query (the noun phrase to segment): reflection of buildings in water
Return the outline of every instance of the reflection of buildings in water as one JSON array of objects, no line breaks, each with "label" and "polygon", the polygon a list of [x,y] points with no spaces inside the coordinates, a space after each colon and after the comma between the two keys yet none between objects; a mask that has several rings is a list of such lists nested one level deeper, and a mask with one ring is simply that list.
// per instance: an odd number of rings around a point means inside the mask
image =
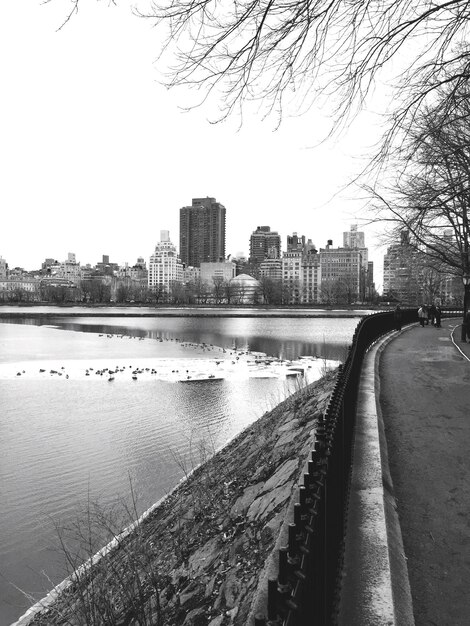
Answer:
[{"label": "reflection of buildings in water", "polygon": [[[257,337],[249,339],[249,349],[255,352],[263,352],[270,356],[275,356],[282,359],[291,360],[299,358],[301,356],[314,356],[328,359],[339,360],[344,360],[345,353],[348,345],[347,343],[331,343],[323,341],[319,342],[305,342],[293,340],[286,340],[274,339],[266,337]],[[244,340],[247,344],[248,340]]]},{"label": "reflection of buildings in water", "polygon": [[[0,322],[5,323],[17,324],[22,325],[40,325],[37,319],[33,318],[24,318],[10,317],[6,316],[1,318]],[[44,323],[46,322],[42,322],[40,323]]]},{"label": "reflection of buildings in water", "polygon": [[273,357],[290,360],[296,359],[301,356],[315,356],[323,358],[344,361],[348,346],[348,342],[334,343],[323,341],[302,341],[250,335],[245,336],[226,334],[201,328],[167,329],[146,329],[123,325],[114,325],[85,323],[81,321],[67,321],[60,317],[56,318],[48,316],[35,316],[28,318],[2,318],[6,321],[19,324],[40,326],[47,325],[58,329],[107,335],[117,335],[140,338],[149,338],[156,341],[160,340],[186,342],[211,345],[231,350],[261,352]]}]

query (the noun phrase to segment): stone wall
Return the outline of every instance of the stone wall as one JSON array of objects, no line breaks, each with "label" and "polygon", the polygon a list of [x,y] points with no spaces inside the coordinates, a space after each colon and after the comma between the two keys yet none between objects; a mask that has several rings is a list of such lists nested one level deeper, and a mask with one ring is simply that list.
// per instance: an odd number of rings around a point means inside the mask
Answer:
[{"label": "stone wall", "polygon": [[197,469],[181,484],[127,536],[115,542],[116,547],[99,559],[98,564],[60,594],[56,601],[36,614],[28,623],[36,625],[77,624],[141,624],[197,626],[245,626],[251,622],[254,611],[264,604],[267,570],[273,567],[275,548],[305,462],[313,443],[316,420],[325,410],[336,375],[331,371],[321,380],[298,391],[240,434],[222,450]]}]

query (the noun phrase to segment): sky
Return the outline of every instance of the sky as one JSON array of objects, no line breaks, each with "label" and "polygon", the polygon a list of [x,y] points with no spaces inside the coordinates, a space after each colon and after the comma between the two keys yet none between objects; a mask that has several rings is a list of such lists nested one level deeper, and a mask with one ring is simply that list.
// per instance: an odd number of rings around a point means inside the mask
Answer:
[{"label": "sky", "polygon": [[226,254],[248,253],[250,233],[261,224],[279,232],[284,250],[287,236],[294,232],[312,239],[318,249],[331,238],[334,246],[342,245],[343,233],[355,222],[365,233],[370,259],[374,261],[376,287],[382,285],[383,248],[364,211],[365,202],[354,187],[344,188],[363,166],[363,158],[378,139],[380,117],[372,109],[360,115],[338,138],[322,142],[330,126],[329,111],[313,109],[301,116],[285,116],[279,129],[274,118],[263,119],[253,111],[246,111],[242,126],[236,116],[221,124],[209,123],[213,112],[204,106],[188,111],[183,110],[193,97],[183,89],[167,91],[155,63],[162,38],[150,21],[134,16],[127,1],[114,6],[103,1],[81,0],[79,13],[59,30],[69,4],[54,0],[44,5],[40,0],[2,0],[0,7],[0,62],[2,89],[0,104],[0,254],[12,268],[38,269],[46,257],[63,261],[71,251],[82,264],[99,262],[105,253],[112,262],[134,264],[138,256],[148,259],[160,237],[160,230],[169,230],[172,241],[179,245],[179,208],[190,204],[193,197],[213,196],[227,208]]}]

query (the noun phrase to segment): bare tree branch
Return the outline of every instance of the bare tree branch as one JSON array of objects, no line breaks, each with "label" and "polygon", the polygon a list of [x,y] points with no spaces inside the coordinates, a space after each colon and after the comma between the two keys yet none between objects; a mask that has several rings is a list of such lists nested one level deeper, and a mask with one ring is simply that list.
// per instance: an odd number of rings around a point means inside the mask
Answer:
[{"label": "bare tree branch", "polygon": [[407,128],[407,139],[396,153],[394,162],[396,174],[394,179],[386,185],[366,188],[372,198],[378,220],[385,222],[396,230],[407,230],[411,235],[411,241],[436,267],[459,276],[470,274],[470,226],[469,221],[470,199],[470,92],[468,84],[461,83],[459,88],[449,80],[438,89],[436,101],[416,116],[414,126]]}]

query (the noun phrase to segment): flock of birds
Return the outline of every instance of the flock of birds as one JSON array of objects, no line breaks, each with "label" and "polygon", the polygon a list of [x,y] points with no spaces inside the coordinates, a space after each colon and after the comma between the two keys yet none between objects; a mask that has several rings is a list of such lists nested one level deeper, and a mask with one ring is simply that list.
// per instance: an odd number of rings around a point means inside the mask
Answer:
[{"label": "flock of birds", "polygon": [[[234,365],[240,360],[240,356],[245,355],[253,355],[250,351],[242,351],[235,348],[229,349],[219,347],[204,342],[198,343],[181,340],[177,338],[157,336],[153,338],[160,342],[168,341],[181,344],[182,347],[202,350],[203,352],[216,351],[227,356],[220,360],[215,360],[216,367],[228,360],[228,357],[232,356],[231,364]],[[85,371],[85,377],[93,376],[107,377],[109,382],[114,381],[117,373],[124,373],[131,370],[131,377],[134,381],[138,380],[139,375],[145,374],[158,375],[157,369],[150,367],[139,368],[139,367],[117,365],[113,368],[107,368],[95,369],[89,366]],[[213,373],[191,373],[189,369],[184,370],[172,369],[170,374],[178,375],[179,380],[186,381],[190,380],[213,379],[220,378]],[[63,365],[59,370],[53,369],[47,370],[43,368],[38,369],[40,374],[48,374],[53,377],[63,377],[69,379],[69,374],[65,372],[65,368]],[[99,337],[127,339],[135,339],[142,342],[146,337],[141,336],[107,333],[109,334],[99,334]],[[269,360],[255,356],[254,364],[263,364],[270,363],[271,359]],[[26,373],[25,369],[17,372],[18,377]]]}]

